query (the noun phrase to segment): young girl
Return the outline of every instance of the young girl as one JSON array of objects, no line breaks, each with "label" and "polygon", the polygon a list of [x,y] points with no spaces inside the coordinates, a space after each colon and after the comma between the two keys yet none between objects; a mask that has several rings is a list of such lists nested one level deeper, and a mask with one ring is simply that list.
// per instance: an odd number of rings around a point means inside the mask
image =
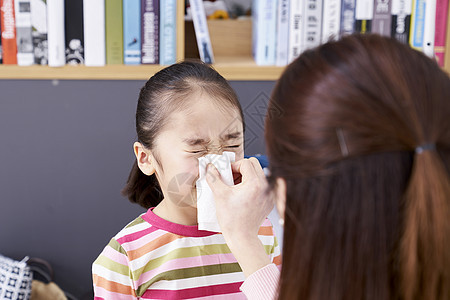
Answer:
[{"label": "young girl", "polygon": [[[203,63],[183,62],[165,68],[150,78],[141,90],[138,101],[136,116],[137,141],[134,145],[134,152],[137,158],[123,192],[132,201],[149,210],[130,223],[113,238],[93,264],[93,276],[95,299],[180,299],[199,298],[246,299],[239,289],[245,278],[239,265],[227,246],[221,233],[198,230],[197,222],[196,195],[195,183],[198,176],[198,158],[208,154],[221,154],[225,151],[234,152],[237,161],[244,158],[243,112],[236,95],[225,79],[214,70]],[[266,220],[260,228],[258,235],[273,263],[280,265],[280,250],[270,222]]]}]

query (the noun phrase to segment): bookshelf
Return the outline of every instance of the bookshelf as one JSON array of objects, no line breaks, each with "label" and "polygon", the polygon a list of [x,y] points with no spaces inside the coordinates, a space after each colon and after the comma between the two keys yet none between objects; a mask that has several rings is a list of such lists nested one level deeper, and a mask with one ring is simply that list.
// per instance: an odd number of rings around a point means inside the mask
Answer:
[{"label": "bookshelf", "polygon": [[[251,51],[251,19],[245,20],[213,20],[207,21],[216,62],[213,67],[228,80],[269,81],[277,80],[285,67],[269,66],[259,66],[254,62]],[[153,74],[165,67],[160,65],[107,65],[103,67],[88,67],[80,65],[76,66],[67,65],[59,68],[35,65],[26,67],[13,65],[0,65],[0,79],[11,79],[50,80],[56,79],[65,80],[146,80]],[[184,22],[184,1],[177,1],[177,61],[197,56],[192,22]],[[450,23],[449,21],[445,48],[450,49]],[[444,69],[448,73],[450,73],[450,59],[446,59]]]},{"label": "bookshelf", "polygon": [[[282,72],[283,68],[274,66],[262,67],[255,64],[251,55],[251,23],[249,19],[243,22],[228,20],[223,20],[212,21],[211,22],[210,31],[216,62],[213,67],[226,78],[229,80],[259,80],[263,81],[272,80],[277,80]],[[103,67],[88,67],[81,65],[68,65],[61,67],[52,67],[35,65],[31,66],[0,65],[0,79],[11,79],[50,80],[56,79],[63,80],[146,80],[153,74],[165,67],[160,65],[107,65]],[[184,1],[177,1],[177,52],[176,56],[178,61],[185,59],[185,33],[184,10]],[[234,34],[230,35],[229,28],[234,29]],[[225,22],[228,26],[222,27]],[[245,28],[239,28],[244,24]],[[241,32],[245,32],[244,36]],[[241,49],[245,49],[244,53]]]}]

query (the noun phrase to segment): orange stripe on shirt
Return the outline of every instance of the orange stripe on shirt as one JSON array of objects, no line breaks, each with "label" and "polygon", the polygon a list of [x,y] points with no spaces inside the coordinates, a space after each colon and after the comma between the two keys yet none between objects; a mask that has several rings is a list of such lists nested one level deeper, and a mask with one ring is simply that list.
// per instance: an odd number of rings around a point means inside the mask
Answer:
[{"label": "orange stripe on shirt", "polygon": [[276,265],[278,266],[281,265],[282,262],[281,255],[277,255],[279,256],[274,257],[272,262]]},{"label": "orange stripe on shirt", "polygon": [[156,249],[182,237],[179,236],[174,234],[168,233],[166,234],[165,234],[137,249],[128,251],[128,256],[130,260],[131,261],[137,259],[143,255],[144,255]]},{"label": "orange stripe on shirt", "polygon": [[97,286],[106,289],[107,291],[128,295],[132,295],[136,298],[136,295],[133,289],[129,286],[124,285],[113,281],[110,281],[102,277],[95,274],[93,274],[93,280],[94,286]]},{"label": "orange stripe on shirt", "polygon": [[274,235],[273,231],[271,226],[262,226],[259,228],[258,235],[268,236],[270,236]]}]

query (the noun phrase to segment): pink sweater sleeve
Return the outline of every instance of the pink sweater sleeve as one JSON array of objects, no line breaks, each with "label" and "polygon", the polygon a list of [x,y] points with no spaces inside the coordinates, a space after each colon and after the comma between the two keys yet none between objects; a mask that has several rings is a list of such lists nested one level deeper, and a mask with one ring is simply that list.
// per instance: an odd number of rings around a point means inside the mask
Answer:
[{"label": "pink sweater sleeve", "polygon": [[280,272],[278,268],[275,264],[271,263],[255,272],[248,277],[240,287],[241,290],[246,296],[249,300],[255,299],[260,300],[273,300],[277,298],[278,292],[277,292],[280,274]]}]

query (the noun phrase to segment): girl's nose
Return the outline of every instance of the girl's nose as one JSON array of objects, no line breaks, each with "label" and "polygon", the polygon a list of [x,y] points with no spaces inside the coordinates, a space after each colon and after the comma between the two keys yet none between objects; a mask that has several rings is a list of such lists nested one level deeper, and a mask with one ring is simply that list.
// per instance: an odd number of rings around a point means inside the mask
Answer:
[{"label": "girl's nose", "polygon": [[212,147],[208,150],[208,154],[213,154],[222,155],[223,153],[223,151],[221,147]]}]

